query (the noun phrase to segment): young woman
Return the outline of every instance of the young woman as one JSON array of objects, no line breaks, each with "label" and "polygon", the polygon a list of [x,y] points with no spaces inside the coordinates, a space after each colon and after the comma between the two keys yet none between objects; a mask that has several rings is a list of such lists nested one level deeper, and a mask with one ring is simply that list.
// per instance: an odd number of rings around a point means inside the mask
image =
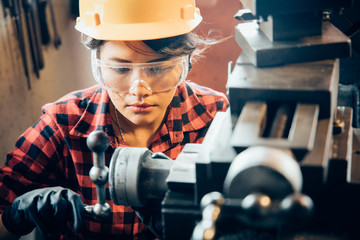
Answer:
[{"label": "young woman", "polygon": [[84,205],[94,205],[96,201],[96,185],[90,180],[89,173],[92,163],[92,153],[86,145],[87,136],[94,130],[103,130],[109,137],[110,145],[105,154],[105,159],[107,167],[115,149],[120,146],[145,147],[154,152],[162,152],[175,160],[186,143],[201,143],[212,120],[217,112],[226,110],[228,102],[224,94],[186,81],[187,74],[191,67],[191,62],[209,42],[191,32],[202,20],[193,0],[165,1],[124,0],[120,1],[80,0],[80,15],[75,28],[84,34],[84,44],[92,51],[91,60],[94,78],[99,84],[87,89],[70,93],[57,101],[44,106],[41,118],[20,137],[15,146],[14,151],[8,154],[6,164],[0,168],[0,239],[11,239],[29,233],[36,227],[48,238],[120,239],[146,239],[161,238],[161,232],[155,231],[155,236],[140,219],[131,207],[115,205],[107,193],[107,203],[111,206],[112,218],[106,222],[97,221],[87,214]]}]

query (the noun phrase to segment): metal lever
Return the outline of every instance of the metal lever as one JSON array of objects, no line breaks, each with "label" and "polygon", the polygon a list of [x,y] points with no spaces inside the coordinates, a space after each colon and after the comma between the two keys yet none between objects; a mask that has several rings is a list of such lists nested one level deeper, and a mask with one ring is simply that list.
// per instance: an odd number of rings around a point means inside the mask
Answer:
[{"label": "metal lever", "polygon": [[97,217],[102,219],[107,218],[111,216],[111,209],[108,203],[106,203],[106,198],[105,185],[108,180],[108,173],[109,171],[107,166],[105,166],[105,156],[104,152],[105,152],[109,145],[109,141],[108,137],[105,132],[99,131],[95,131],[90,133],[87,139],[87,144],[89,148],[93,153],[93,162],[94,166],[90,170],[89,174],[91,179],[96,185],[97,203],[93,206],[87,206],[87,210],[93,214]]},{"label": "metal lever", "polygon": [[28,66],[26,48],[24,32],[23,28],[22,15],[22,8],[23,10],[22,2],[19,0],[12,1],[8,0],[9,1],[3,1],[4,7],[9,8],[11,17],[13,22],[15,23],[16,29],[17,38],[22,60],[24,72],[27,79],[27,81],[28,89],[31,90],[31,81]]},{"label": "metal lever", "polygon": [[54,45],[56,49],[61,45],[61,39],[57,29],[55,21],[55,17],[53,5],[52,0],[48,0],[49,4],[49,6],[51,14],[51,22],[53,27],[54,35]]}]

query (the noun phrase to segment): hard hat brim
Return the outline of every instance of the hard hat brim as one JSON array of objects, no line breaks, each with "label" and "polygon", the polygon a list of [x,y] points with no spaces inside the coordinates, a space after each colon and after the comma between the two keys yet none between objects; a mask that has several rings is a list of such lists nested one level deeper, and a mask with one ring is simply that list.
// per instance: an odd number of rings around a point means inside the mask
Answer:
[{"label": "hard hat brim", "polygon": [[191,32],[195,27],[199,25],[202,20],[202,18],[199,14],[195,13],[195,18],[191,20],[180,22],[174,22],[170,21],[166,22],[150,23],[120,24],[112,24],[93,26],[86,26],[80,19],[75,26],[76,29],[81,32],[88,36],[98,40],[121,41],[125,41],[148,40],[157,39],[170,37],[185,34]]}]

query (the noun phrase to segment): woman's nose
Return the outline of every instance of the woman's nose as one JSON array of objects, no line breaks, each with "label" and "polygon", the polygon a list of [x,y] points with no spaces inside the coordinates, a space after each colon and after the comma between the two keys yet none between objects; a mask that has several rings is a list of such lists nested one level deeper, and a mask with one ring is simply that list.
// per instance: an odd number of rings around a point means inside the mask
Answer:
[{"label": "woman's nose", "polygon": [[148,95],[151,94],[151,89],[147,82],[144,80],[142,79],[146,79],[146,74],[145,74],[143,69],[136,68],[132,70],[131,74],[130,78],[131,76],[130,82],[131,80],[131,85],[129,91],[129,93],[133,94],[140,97],[143,97]]},{"label": "woman's nose", "polygon": [[140,98],[142,98],[146,96],[148,96],[152,94],[152,91],[150,87],[146,81],[139,79],[141,80],[137,80],[133,81],[129,90],[129,93],[134,95]]}]

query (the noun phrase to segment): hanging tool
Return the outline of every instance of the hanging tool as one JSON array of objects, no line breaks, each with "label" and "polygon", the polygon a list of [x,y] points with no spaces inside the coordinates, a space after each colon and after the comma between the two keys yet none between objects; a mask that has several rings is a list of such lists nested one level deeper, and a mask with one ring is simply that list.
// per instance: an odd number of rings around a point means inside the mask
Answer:
[{"label": "hanging tool", "polygon": [[31,54],[34,71],[38,79],[40,76],[38,61],[38,56],[36,42],[36,37],[34,31],[35,31],[34,26],[34,24],[32,14],[31,5],[27,3],[27,0],[24,0],[22,1],[24,8],[26,20],[26,24],[28,36],[30,47]]},{"label": "hanging tool", "polygon": [[43,45],[48,45],[50,42],[50,35],[48,27],[47,22],[46,12],[47,0],[35,0],[37,1],[38,11],[38,15],[40,26],[41,37],[41,41]]},{"label": "hanging tool", "polygon": [[28,67],[26,49],[22,19],[22,7],[21,0],[8,0],[3,2],[5,7],[9,8],[12,19],[16,26],[16,30],[19,47],[21,53],[23,65],[24,72],[27,79],[27,84],[29,91],[31,88],[31,82],[30,75],[28,69]]},{"label": "hanging tool", "polygon": [[8,18],[12,18],[11,17],[9,10],[9,4],[6,2],[9,0],[1,0],[3,12],[4,22],[4,24],[6,29],[7,43],[6,43],[4,45],[5,47],[8,43],[8,47],[6,47],[6,51],[8,52],[8,55],[10,55],[12,67],[11,68],[13,72],[13,73],[18,74],[18,71],[15,71],[16,67],[15,59],[13,51],[13,47],[11,37],[11,33],[9,29],[8,22],[10,21],[10,24],[13,25],[11,21],[11,19],[9,20]]},{"label": "hanging tool", "polygon": [[49,7],[50,13],[51,23],[54,33],[54,45],[56,49],[61,45],[61,39],[57,29],[55,17],[54,8],[52,2],[52,0],[36,0],[38,4],[38,14],[40,22],[42,43],[43,45],[47,45],[51,42],[51,38],[47,22],[46,9],[48,5]]},{"label": "hanging tool", "polygon": [[3,55],[7,53],[7,49],[6,42],[1,38],[5,38],[5,34],[2,33],[2,28],[7,26],[6,23],[6,18],[7,14],[6,10],[3,6],[2,4],[2,6],[3,14],[0,19],[3,17],[4,18],[4,22],[0,21],[0,28],[1,30],[0,35],[1,39],[0,37],[0,41],[2,44],[3,52],[2,56]]},{"label": "hanging tool", "polygon": [[72,17],[72,18],[76,19],[79,15],[79,0],[71,0],[70,3],[70,14]]},{"label": "hanging tool", "polygon": [[39,51],[39,63],[40,69],[43,69],[45,65],[44,60],[44,58],[42,50],[41,35],[41,31],[39,15],[38,2],[38,0],[27,0],[32,2],[31,3],[33,12],[34,19],[34,23],[36,30],[36,34],[37,44]]},{"label": "hanging tool", "polygon": [[54,33],[54,45],[56,49],[61,45],[61,39],[56,26],[54,10],[52,2],[52,0],[48,0],[50,10],[51,14],[51,21]]},{"label": "hanging tool", "polygon": [[39,28],[36,21],[35,17],[37,17],[35,14],[36,8],[36,4],[34,0],[22,0],[23,7],[25,12],[27,29],[30,46],[32,61],[34,69],[35,75],[36,73],[37,78],[40,78],[40,71],[44,66],[43,58],[41,48],[41,43],[39,38],[38,40],[38,33],[37,33]]}]

